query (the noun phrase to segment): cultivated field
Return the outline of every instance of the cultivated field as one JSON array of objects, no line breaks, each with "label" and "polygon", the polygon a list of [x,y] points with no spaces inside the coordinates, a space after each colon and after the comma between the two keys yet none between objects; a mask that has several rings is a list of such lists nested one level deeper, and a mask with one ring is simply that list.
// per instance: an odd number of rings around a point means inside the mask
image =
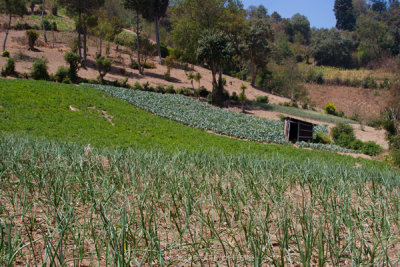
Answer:
[{"label": "cultivated field", "polygon": [[175,122],[146,112],[87,85],[80,86],[20,80],[0,80],[0,264],[6,266],[38,265],[77,266],[181,265],[274,265],[278,266],[297,265],[313,266],[400,265],[399,192],[399,171],[382,162],[359,159],[328,152],[305,150],[286,145],[269,145],[221,136]]}]

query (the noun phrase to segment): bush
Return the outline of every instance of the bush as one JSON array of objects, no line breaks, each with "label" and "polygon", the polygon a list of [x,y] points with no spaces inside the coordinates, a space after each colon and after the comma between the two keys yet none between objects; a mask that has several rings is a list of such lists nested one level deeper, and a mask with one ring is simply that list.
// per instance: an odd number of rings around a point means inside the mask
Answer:
[{"label": "bush", "polygon": [[170,85],[166,87],[165,92],[167,94],[175,94],[176,93],[174,89],[174,86],[172,85]]},{"label": "bush", "polygon": [[140,84],[137,80],[134,84],[133,88],[137,90],[142,90],[143,89],[141,84]]},{"label": "bush", "polygon": [[167,58],[165,57],[169,56],[169,51],[167,46],[166,43],[162,42],[160,42],[160,47],[161,57],[163,58]]},{"label": "bush", "polygon": [[37,40],[39,36],[37,32],[34,30],[28,30],[27,29],[26,34],[28,38],[29,50],[34,50],[35,43]]},{"label": "bush", "polygon": [[336,115],[336,108],[334,103],[328,103],[326,104],[324,109],[326,114]]},{"label": "bush", "polygon": [[339,139],[340,135],[344,134],[349,135],[354,139],[351,141],[355,140],[354,130],[353,129],[350,125],[342,123],[338,123],[336,126],[331,129],[331,137],[335,142],[336,144]]},{"label": "bush", "polygon": [[377,89],[378,87],[378,85],[376,81],[373,77],[369,76],[367,76],[362,82],[363,87],[366,88],[373,89]]},{"label": "bush", "polygon": [[139,68],[138,63],[136,60],[131,60],[130,64],[129,65],[130,68],[134,69],[138,69]]},{"label": "bush", "polygon": [[156,85],[155,92],[159,93],[163,93],[164,94],[165,93],[165,89],[164,86],[160,85],[158,85],[157,87]]},{"label": "bush", "polygon": [[265,103],[265,104],[269,103],[269,99],[268,96],[259,96],[256,98],[256,102],[261,103]]},{"label": "bush", "polygon": [[238,101],[239,100],[238,96],[236,92],[233,92],[230,98],[232,101]]},{"label": "bush", "polygon": [[330,144],[332,142],[328,135],[327,135],[324,133],[317,133],[315,138],[314,141],[314,142],[322,144]]},{"label": "bush", "polygon": [[350,144],[354,141],[356,140],[354,135],[342,133],[339,136],[335,142],[338,146],[344,147],[346,148],[350,148]]},{"label": "bush", "polygon": [[179,94],[186,96],[193,96],[194,94],[193,95],[193,90],[190,88],[186,88],[182,87],[184,88],[180,88],[176,90],[176,93]]},{"label": "bush", "polygon": [[211,93],[203,86],[202,86],[196,90],[196,96],[201,97],[209,97],[207,96]]},{"label": "bush", "polygon": [[102,56],[101,56],[96,59],[96,64],[99,74],[101,81],[103,81],[106,74],[111,71],[111,61]]},{"label": "bush", "polygon": [[37,59],[33,64],[33,68],[31,72],[31,75],[33,79],[38,80],[48,80],[49,78],[47,63],[45,59]]},{"label": "bush", "polygon": [[361,152],[364,154],[371,156],[375,156],[383,152],[383,148],[374,142],[372,141],[368,141],[370,142],[365,142],[362,147]]},{"label": "bush", "polygon": [[4,50],[1,55],[3,56],[1,57],[5,57],[9,58],[10,56],[10,52],[8,50]]},{"label": "bush", "polygon": [[141,61],[141,64],[143,68],[148,69],[154,69],[156,67],[154,63],[150,62],[147,62]]},{"label": "bush", "polygon": [[62,82],[67,78],[70,80],[70,76],[69,78],[70,72],[70,68],[64,66],[60,66],[57,70],[57,71],[55,75],[55,79],[56,81],[61,83]]},{"label": "bush", "polygon": [[392,136],[390,139],[390,148],[393,149],[400,149],[400,135],[396,135],[398,136]]},{"label": "bush", "polygon": [[72,82],[77,82],[78,80],[78,74],[77,74],[80,67],[79,67],[81,60],[80,56],[77,54],[71,51],[72,52],[68,52],[64,55],[64,59],[69,65],[69,72],[68,76]]},{"label": "bush", "polygon": [[304,61],[304,57],[301,55],[296,55],[296,62],[299,63]]},{"label": "bush", "polygon": [[354,150],[361,151],[362,148],[364,144],[361,140],[357,139],[355,140],[354,140],[350,143],[349,148]]},{"label": "bush", "polygon": [[393,162],[393,164],[397,166],[400,166],[400,149],[394,149],[391,151],[391,155]]},{"label": "bush", "polygon": [[9,58],[6,62],[6,63],[3,69],[2,67],[1,74],[2,76],[6,77],[15,73],[15,60],[13,58]]},{"label": "bush", "polygon": [[164,80],[169,81],[171,80],[171,77],[169,72],[165,72],[163,76]]}]

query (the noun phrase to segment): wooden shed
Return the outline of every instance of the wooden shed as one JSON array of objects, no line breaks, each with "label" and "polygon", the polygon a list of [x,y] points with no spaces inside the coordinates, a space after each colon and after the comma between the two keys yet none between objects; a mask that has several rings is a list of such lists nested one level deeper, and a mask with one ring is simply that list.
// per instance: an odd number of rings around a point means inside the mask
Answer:
[{"label": "wooden shed", "polygon": [[286,117],[285,120],[284,132],[285,136],[289,141],[294,142],[304,141],[305,142],[312,142],[313,140],[313,132],[314,124],[304,121],[296,119],[290,117]]}]

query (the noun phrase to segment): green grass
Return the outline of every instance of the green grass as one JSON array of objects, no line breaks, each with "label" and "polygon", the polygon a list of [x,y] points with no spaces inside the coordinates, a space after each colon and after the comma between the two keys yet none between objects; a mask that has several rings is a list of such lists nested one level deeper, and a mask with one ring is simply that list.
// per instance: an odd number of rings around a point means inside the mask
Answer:
[{"label": "green grass", "polygon": [[[185,126],[167,119],[156,116],[134,107],[126,102],[114,98],[103,92],[94,89],[89,86],[80,86],[60,84],[42,81],[11,80],[0,79],[0,133],[34,137],[62,141],[72,142],[83,145],[91,144],[96,147],[112,147],[157,148],[173,152],[182,150],[193,151],[220,151],[232,154],[249,154],[263,156],[281,154],[291,158],[300,160],[311,159],[328,161],[345,162],[352,166],[357,161],[361,162],[362,160],[321,151],[312,151],[297,149],[291,146],[269,145],[239,140],[211,134],[206,131]],[[113,116],[114,127],[100,112],[105,111],[109,115]],[[384,166],[384,163],[365,161],[369,165]],[[76,112],[69,110],[69,106],[80,109]]]},{"label": "green grass", "polygon": [[278,112],[294,116],[297,116],[305,119],[309,119],[316,120],[321,122],[330,123],[343,123],[358,124],[355,121],[348,119],[331,115],[321,113],[316,111],[300,109],[298,108],[282,106],[278,105],[261,103],[254,101],[249,101],[249,104],[252,105],[260,107],[265,110]]},{"label": "green grass", "polygon": [[[60,31],[70,31],[75,30],[75,24],[73,20],[67,17],[64,9],[59,9],[58,12],[58,16],[55,16],[50,13],[45,15],[44,14],[44,19],[46,19],[50,22],[56,22],[57,24],[57,29]],[[36,21],[37,25],[41,25],[41,15],[31,15],[30,18]]]}]

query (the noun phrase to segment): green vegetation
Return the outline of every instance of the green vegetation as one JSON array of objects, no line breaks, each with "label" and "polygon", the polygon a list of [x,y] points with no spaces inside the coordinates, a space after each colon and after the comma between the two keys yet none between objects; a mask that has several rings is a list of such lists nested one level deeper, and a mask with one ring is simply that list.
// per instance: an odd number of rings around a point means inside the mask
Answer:
[{"label": "green vegetation", "polygon": [[38,80],[49,80],[49,76],[48,72],[47,61],[44,59],[36,59],[38,60],[34,61],[33,66],[31,71],[31,75],[33,79]]},{"label": "green vegetation", "polygon": [[[355,160],[326,152],[318,151],[302,151],[290,146],[268,145],[252,142],[247,142],[208,133],[204,131],[181,125],[167,119],[161,118],[138,109],[123,101],[110,97],[105,93],[94,89],[90,86],[78,86],[39,81],[0,79],[0,104],[4,108],[0,108],[0,133],[5,134],[15,134],[21,136],[43,137],[51,140],[72,142],[82,145],[90,144],[95,147],[140,147],[144,149],[159,148],[169,151],[187,150],[192,151],[218,151],[231,154],[275,155],[279,152],[300,160],[315,158],[319,160],[350,161],[354,164]],[[114,126],[102,115],[102,111],[113,117]],[[69,109],[70,106],[80,110],[75,112]]]},{"label": "green vegetation", "polygon": [[355,124],[358,123],[352,120],[331,115],[325,114],[315,111],[296,108],[295,107],[285,106],[270,104],[266,104],[255,101],[249,101],[249,104],[258,106],[266,110],[275,111],[294,116],[302,117],[302,118],[315,120],[328,123],[346,123]]},{"label": "green vegetation", "polygon": [[184,264],[188,261],[200,264],[203,260],[222,265],[274,264],[281,266],[294,262],[310,265],[315,261],[334,265],[344,261],[366,264],[398,264],[397,250],[399,231],[398,173],[389,169],[380,170],[362,165],[353,169],[348,161],[338,164],[332,162],[307,159],[300,161],[277,155],[270,157],[243,154],[232,156],[220,152],[196,153],[182,151],[171,154],[151,149],[102,150],[63,143],[35,141],[30,139],[1,136],[0,141],[1,186],[0,247],[0,265],[7,265],[52,262],[57,265],[65,265],[68,261],[78,265],[88,261],[94,264],[128,266],[140,261],[145,264]]}]

